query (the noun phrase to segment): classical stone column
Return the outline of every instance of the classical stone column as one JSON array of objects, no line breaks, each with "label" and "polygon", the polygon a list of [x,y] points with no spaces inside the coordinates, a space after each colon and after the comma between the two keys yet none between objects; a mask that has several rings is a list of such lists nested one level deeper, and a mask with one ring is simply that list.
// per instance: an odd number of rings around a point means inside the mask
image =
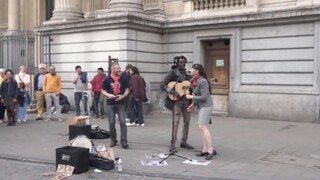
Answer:
[{"label": "classical stone column", "polygon": [[83,0],[83,6],[84,18],[88,19],[90,18],[94,18],[95,16],[95,11],[100,9],[104,9],[104,0]]},{"label": "classical stone column", "polygon": [[58,22],[73,21],[83,19],[82,4],[82,0],[55,0],[55,8],[53,12],[53,16],[50,21]]},{"label": "classical stone column", "polygon": [[107,17],[112,16],[122,16],[128,14],[134,14],[142,17],[143,16],[147,16],[144,12],[142,0],[110,0],[108,5],[108,9],[101,10],[97,10],[95,13],[96,17],[99,18]]},{"label": "classical stone column", "polygon": [[143,5],[145,13],[154,17],[157,19],[163,20],[165,19],[164,10],[163,0],[143,0]]},{"label": "classical stone column", "polygon": [[109,7],[109,13],[126,12],[131,12],[141,14],[139,13],[143,14],[144,12],[143,8],[143,4],[142,0],[110,0]]},{"label": "classical stone column", "polygon": [[20,20],[19,1],[21,0],[9,0],[8,3],[8,30],[11,31],[18,31],[20,28]]}]

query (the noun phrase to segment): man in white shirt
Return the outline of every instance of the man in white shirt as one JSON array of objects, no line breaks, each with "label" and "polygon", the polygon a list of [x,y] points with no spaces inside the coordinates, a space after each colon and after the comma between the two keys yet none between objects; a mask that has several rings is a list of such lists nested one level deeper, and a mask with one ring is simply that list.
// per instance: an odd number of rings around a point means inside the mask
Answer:
[{"label": "man in white shirt", "polygon": [[80,102],[82,99],[84,110],[84,115],[88,115],[88,109],[87,105],[88,95],[88,79],[87,74],[86,72],[82,72],[81,67],[82,66],[77,65],[75,68],[76,73],[73,77],[72,82],[74,85],[74,95],[76,110],[76,116],[77,116],[81,115]]}]

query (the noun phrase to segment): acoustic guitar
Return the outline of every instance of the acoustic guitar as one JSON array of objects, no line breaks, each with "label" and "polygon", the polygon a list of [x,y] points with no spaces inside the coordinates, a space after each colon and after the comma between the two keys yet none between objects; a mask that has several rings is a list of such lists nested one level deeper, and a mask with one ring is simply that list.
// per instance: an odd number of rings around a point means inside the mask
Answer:
[{"label": "acoustic guitar", "polygon": [[179,82],[171,81],[173,82],[169,82],[167,86],[169,87],[167,88],[175,88],[175,90],[179,96],[177,96],[173,94],[168,94],[168,96],[171,100],[175,101],[179,99],[181,97],[185,95],[189,95],[190,93],[189,89],[191,85],[191,82],[189,81],[185,81]]}]

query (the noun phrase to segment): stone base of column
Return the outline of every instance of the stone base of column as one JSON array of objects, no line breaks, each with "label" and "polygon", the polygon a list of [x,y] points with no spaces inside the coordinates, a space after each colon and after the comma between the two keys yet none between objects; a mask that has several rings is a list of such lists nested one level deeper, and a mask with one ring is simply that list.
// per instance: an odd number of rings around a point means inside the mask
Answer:
[{"label": "stone base of column", "polygon": [[95,14],[97,14],[101,16],[103,14],[102,12],[112,16],[127,13],[139,15],[145,15],[142,2],[141,0],[111,0],[109,4],[108,10],[102,11],[99,10],[99,12]]},{"label": "stone base of column", "polygon": [[83,13],[81,11],[72,9],[61,9],[57,10],[54,10],[53,13],[53,17],[50,19],[51,20],[44,23],[55,23],[59,22],[74,21],[82,20],[83,18]]},{"label": "stone base of column", "polygon": [[156,19],[161,20],[165,20],[166,18],[166,16],[164,14],[164,10],[162,9],[156,8],[158,9],[153,9],[145,10],[145,12],[146,14],[151,16],[155,18]]}]

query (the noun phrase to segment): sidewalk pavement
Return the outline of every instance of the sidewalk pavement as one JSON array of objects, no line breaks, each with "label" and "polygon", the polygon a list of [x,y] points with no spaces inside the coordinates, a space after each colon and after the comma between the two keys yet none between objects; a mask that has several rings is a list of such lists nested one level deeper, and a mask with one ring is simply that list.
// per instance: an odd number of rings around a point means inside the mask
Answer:
[{"label": "sidewalk pavement", "polygon": [[[171,136],[172,115],[167,113],[156,113],[145,117],[145,127],[128,127],[128,137],[129,149],[122,149],[119,145],[113,148],[116,157],[120,157],[123,161],[123,171],[119,173],[156,177],[186,179],[291,179],[320,179],[320,124],[314,124],[278,121],[251,119],[244,119],[228,117],[212,117],[213,123],[209,127],[213,136],[214,146],[219,154],[208,166],[200,166],[184,164],[184,159],[174,156],[169,157],[166,161],[168,165],[159,167],[148,167],[140,165],[142,160],[147,160],[145,156],[160,153],[168,153]],[[14,127],[8,127],[4,124],[0,124],[0,158],[14,159],[52,164],[55,164],[55,149],[69,144],[69,139],[66,135],[68,127],[66,122],[50,121],[35,121],[35,114],[29,114],[27,123],[18,125]],[[203,147],[197,124],[197,115],[193,114],[191,120],[188,143],[196,148],[193,150],[189,150],[178,147],[178,155],[194,159],[204,160],[194,155]],[[92,124],[108,130],[107,119],[98,119],[92,118]],[[109,146],[110,139],[94,140],[95,144],[103,143]],[[89,172],[74,176],[78,179],[86,179]],[[180,121],[178,137],[181,138],[182,121]],[[117,173],[116,169],[106,173]],[[65,119],[73,114],[65,114]],[[119,122],[116,126],[119,134]]]}]

